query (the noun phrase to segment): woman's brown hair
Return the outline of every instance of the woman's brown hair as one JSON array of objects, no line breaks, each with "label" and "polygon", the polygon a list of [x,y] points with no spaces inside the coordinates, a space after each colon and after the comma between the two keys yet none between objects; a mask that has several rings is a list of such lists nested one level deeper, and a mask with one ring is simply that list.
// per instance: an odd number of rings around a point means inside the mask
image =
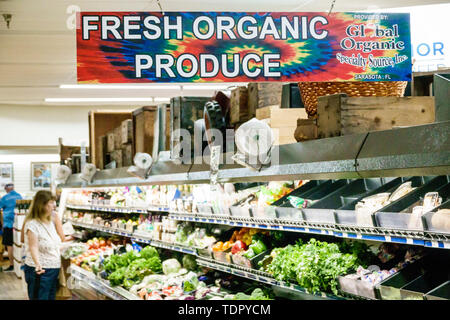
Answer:
[{"label": "woman's brown hair", "polygon": [[[39,190],[35,195],[32,202],[24,223],[29,220],[33,219],[37,219],[43,221],[44,221],[44,217],[46,213],[45,211],[45,207],[48,203],[50,201],[55,201],[56,199],[52,194],[50,191],[43,190]],[[51,217],[49,217],[49,222],[51,219]]]},{"label": "woman's brown hair", "polygon": [[[49,201],[55,201],[56,199],[50,191],[40,190],[35,195],[33,199],[28,213],[24,221],[22,226],[21,237],[21,242],[24,242],[24,236],[25,225],[29,220],[36,219],[44,221],[44,217],[46,212],[44,207],[48,204]],[[49,221],[51,221],[51,217],[49,217]]]}]

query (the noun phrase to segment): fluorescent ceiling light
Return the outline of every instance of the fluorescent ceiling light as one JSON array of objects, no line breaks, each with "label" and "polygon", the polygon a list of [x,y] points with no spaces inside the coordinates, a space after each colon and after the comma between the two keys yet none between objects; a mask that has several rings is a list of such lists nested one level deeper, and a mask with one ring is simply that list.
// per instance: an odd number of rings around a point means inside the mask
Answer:
[{"label": "fluorescent ceiling light", "polygon": [[236,85],[203,85],[200,84],[196,85],[187,85],[183,86],[183,90],[220,90],[227,89],[227,88],[235,86]]},{"label": "fluorescent ceiling light", "polygon": [[178,85],[125,85],[93,84],[63,84],[59,86],[62,89],[120,89],[136,90],[143,89],[151,89],[172,90],[179,90],[182,88]]},{"label": "fluorescent ceiling light", "polygon": [[45,98],[45,102],[153,102],[153,98],[149,97],[147,98]]},{"label": "fluorescent ceiling light", "polygon": [[170,100],[170,98],[154,98],[154,101],[157,102],[169,102]]}]

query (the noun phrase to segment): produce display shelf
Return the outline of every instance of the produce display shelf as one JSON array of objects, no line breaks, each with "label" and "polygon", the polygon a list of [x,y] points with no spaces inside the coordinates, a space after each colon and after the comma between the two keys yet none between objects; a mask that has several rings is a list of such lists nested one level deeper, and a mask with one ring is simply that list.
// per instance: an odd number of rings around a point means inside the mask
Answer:
[{"label": "produce display shelf", "polygon": [[108,282],[102,279],[97,278],[93,273],[83,269],[75,265],[71,264],[69,271],[72,277],[87,284],[94,289],[100,293],[112,299],[117,300],[141,300],[139,297],[134,295],[128,291],[120,287],[111,287]]},{"label": "produce display shelf", "polygon": [[152,212],[168,212],[169,210],[169,208],[167,207],[163,207],[151,206],[147,208],[147,211]]},{"label": "produce display shelf", "polygon": [[[343,225],[329,225],[317,223],[311,223],[303,221],[280,221],[276,219],[269,219],[249,217],[239,217],[198,214],[169,211],[168,208],[160,208],[160,212],[169,212],[169,218],[174,220],[181,221],[219,224],[240,227],[247,227],[264,229],[326,235],[343,238],[385,242],[413,245],[445,249],[450,249],[450,234],[440,233],[433,233],[416,230],[408,230],[364,227]],[[84,227],[119,235],[131,237],[132,234],[123,230],[71,221],[73,225]],[[189,253],[187,249],[174,250]]]},{"label": "produce display shelf", "polygon": [[315,294],[309,293],[303,288],[295,284],[277,280],[267,273],[257,270],[235,265],[233,265],[202,257],[197,259],[197,264],[206,267],[228,273],[245,278],[263,283],[292,291],[305,297],[306,300],[308,297],[312,297],[330,300],[345,300],[345,298],[325,293],[321,293]]},{"label": "produce display shelf", "polygon": [[438,240],[427,239],[423,231],[377,228],[372,228],[353,226],[337,226],[333,227],[329,226],[324,227],[308,223],[303,221],[279,222],[276,220],[260,219],[248,217],[220,217],[191,214],[174,213],[170,213],[169,218],[175,220],[219,224],[242,227],[250,227],[271,230],[276,230],[296,232],[318,234],[326,235],[343,238],[385,242],[405,244],[446,249],[450,249],[450,236],[443,234],[434,234],[434,238],[438,238]]},{"label": "produce display shelf", "polygon": [[293,222],[292,224],[282,224],[272,220],[252,218],[225,216],[221,217],[212,216],[196,215],[197,214],[170,213],[169,218],[174,220],[195,222],[208,223],[220,224],[241,227],[247,227],[271,230],[279,230],[300,232],[305,233],[309,233],[329,235],[333,235],[333,230],[325,228],[319,228],[301,222],[297,223]]},{"label": "produce display shelf", "polygon": [[187,247],[177,244],[172,244],[152,239],[141,234],[137,234],[133,233],[125,232],[117,229],[91,224],[76,222],[67,218],[66,220],[71,222],[75,226],[104,232],[112,234],[119,235],[131,238],[132,241],[149,244],[153,246],[161,248],[193,255],[196,255],[196,249],[194,248]]},{"label": "produce display shelf", "polygon": [[128,237],[132,237],[133,235],[134,234],[127,231],[119,229],[107,227],[99,225],[77,222],[70,219],[66,219],[66,221],[71,221],[72,225],[84,228],[100,231],[112,234]]},{"label": "produce display shelf", "polygon": [[66,207],[67,209],[76,210],[82,210],[97,211],[113,213],[146,213],[149,211],[145,208],[127,207],[110,206],[88,205],[67,205]]},{"label": "produce display shelf", "polygon": [[157,247],[170,250],[188,254],[193,255],[197,255],[196,251],[195,249],[176,244],[172,244],[148,238],[141,235],[136,234],[130,239],[135,242],[144,243]]}]

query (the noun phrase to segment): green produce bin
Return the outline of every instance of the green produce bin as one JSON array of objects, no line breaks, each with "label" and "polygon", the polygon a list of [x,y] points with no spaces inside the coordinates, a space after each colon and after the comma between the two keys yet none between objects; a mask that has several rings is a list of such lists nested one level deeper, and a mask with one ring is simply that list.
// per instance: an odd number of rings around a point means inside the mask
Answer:
[{"label": "green produce bin", "polygon": [[211,247],[206,247],[208,248],[198,248],[196,249],[198,256],[208,258],[208,259],[212,259],[214,258],[213,256]]},{"label": "green produce bin", "polygon": [[442,272],[431,271],[422,275],[416,279],[412,281],[400,289],[401,296],[403,300],[423,300],[425,299],[424,295],[429,292],[443,284],[445,282],[449,280],[449,274]]},{"label": "green produce bin", "polygon": [[233,264],[238,265],[249,268],[256,269],[258,268],[258,262],[262,260],[266,255],[270,254],[270,253],[269,249],[257,255],[250,259],[247,258],[242,255],[238,254],[232,254],[232,260]]},{"label": "green produce bin", "polygon": [[400,289],[424,273],[423,269],[421,264],[417,263],[412,264],[407,266],[401,270],[379,283],[376,287],[379,293],[378,296],[383,300],[402,300]]},{"label": "green produce bin", "polygon": [[450,300],[450,281],[447,281],[438,287],[434,289],[426,294],[425,295],[426,300]]},{"label": "green produce bin", "polygon": [[272,206],[265,207],[263,206],[252,205],[250,209],[252,213],[252,216],[256,218],[267,219],[273,219],[277,218],[276,208]]},{"label": "green produce bin", "polygon": [[224,251],[212,251],[214,259],[218,261],[223,263],[227,263],[231,264],[232,263],[231,258],[231,248],[228,249]]}]

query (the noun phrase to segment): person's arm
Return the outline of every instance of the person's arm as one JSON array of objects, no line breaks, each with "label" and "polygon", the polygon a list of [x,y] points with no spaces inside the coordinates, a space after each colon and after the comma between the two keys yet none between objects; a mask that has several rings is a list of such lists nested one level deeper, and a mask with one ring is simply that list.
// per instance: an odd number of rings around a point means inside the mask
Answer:
[{"label": "person's arm", "polygon": [[38,244],[38,239],[37,235],[33,232],[29,230],[27,232],[28,239],[28,243],[31,256],[35,264],[35,270],[37,274],[41,274],[45,272],[45,271],[42,267],[39,260],[39,256],[38,251],[39,253]]},{"label": "person's arm", "polygon": [[54,212],[52,216],[53,216],[53,221],[55,225],[56,230],[62,242],[66,241],[65,240],[65,237],[62,226],[62,223],[56,212]]},{"label": "person's arm", "polygon": [[22,226],[21,233],[21,237],[20,239],[21,243],[24,243],[25,239],[24,238],[25,222]]},{"label": "person's arm", "polygon": [[22,225],[21,233],[21,237],[20,239],[21,243],[25,243],[25,226],[28,221],[28,220],[26,217]]}]

